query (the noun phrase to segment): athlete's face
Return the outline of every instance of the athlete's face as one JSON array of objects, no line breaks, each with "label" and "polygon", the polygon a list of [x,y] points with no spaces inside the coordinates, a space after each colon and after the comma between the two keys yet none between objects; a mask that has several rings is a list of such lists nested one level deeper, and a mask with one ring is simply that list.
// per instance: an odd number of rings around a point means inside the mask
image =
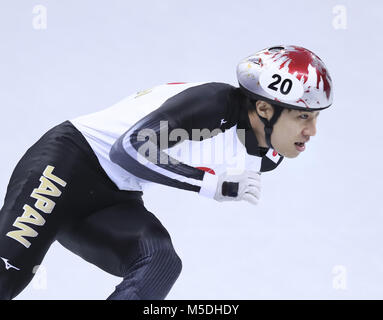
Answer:
[{"label": "athlete's face", "polygon": [[278,153],[288,158],[295,158],[306,149],[306,145],[310,138],[316,134],[316,128],[317,118],[319,114],[319,111],[310,112],[306,111],[290,110],[285,109],[273,127],[273,132],[271,136],[271,142]]},{"label": "athlete's face", "polygon": [[[310,137],[316,135],[316,124],[319,111],[310,112],[306,111],[290,110],[284,109],[274,126],[271,138],[271,143],[277,152],[287,158],[295,158],[302,152],[305,150],[307,142],[309,141]],[[256,115],[254,111],[250,117],[259,142],[261,146],[266,146],[266,143],[263,124]],[[257,101],[256,105],[259,115],[270,120],[274,112],[273,108],[269,103],[262,101]]]}]

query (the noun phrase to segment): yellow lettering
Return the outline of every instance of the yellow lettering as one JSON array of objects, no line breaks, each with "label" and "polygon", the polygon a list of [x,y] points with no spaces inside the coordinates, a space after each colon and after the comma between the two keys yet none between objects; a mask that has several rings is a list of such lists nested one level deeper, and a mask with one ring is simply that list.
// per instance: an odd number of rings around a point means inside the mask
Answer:
[{"label": "yellow lettering", "polygon": [[28,223],[40,226],[44,225],[46,221],[38,212],[28,205],[24,205],[23,210],[24,208],[24,214],[23,212],[22,216],[17,219],[18,221],[24,223]]},{"label": "yellow lettering", "polygon": [[44,171],[43,174],[45,177],[51,180],[52,180],[62,186],[65,187],[67,183],[65,181],[54,175],[53,175],[52,171],[56,168],[48,165]]},{"label": "yellow lettering", "polygon": [[[48,165],[40,178],[40,183],[39,187],[34,189],[31,195],[32,198],[36,199],[35,208],[40,210],[45,213],[50,214],[53,210],[56,204],[55,202],[44,196],[44,195],[56,197],[60,197],[62,193],[53,182],[55,182],[64,187],[68,184],[63,180],[53,174],[54,167]],[[37,237],[39,233],[24,223],[32,224],[38,226],[43,226],[46,222],[45,218],[42,217],[41,214],[29,205],[24,205],[23,207],[24,211],[21,217],[17,217],[13,225],[15,227],[19,230],[10,231],[5,235],[17,241],[27,248],[29,248],[31,244],[25,237]]]},{"label": "yellow lettering", "polygon": [[51,196],[55,197],[59,197],[61,195],[61,191],[48,179],[46,177],[42,176],[39,180],[42,182],[38,188],[39,189],[34,189],[33,193],[42,194]]},{"label": "yellow lettering", "polygon": [[32,198],[37,199],[36,204],[35,202],[35,207],[45,213],[50,214],[53,210],[55,206],[56,203],[53,201],[35,192],[36,188],[31,195]]},{"label": "yellow lettering", "polygon": [[29,248],[31,244],[29,241],[24,238],[25,237],[37,237],[38,233],[30,227],[18,221],[22,218],[18,217],[14,223],[13,226],[21,230],[17,230],[13,231],[7,233],[6,236],[12,238],[20,243],[27,248]]}]

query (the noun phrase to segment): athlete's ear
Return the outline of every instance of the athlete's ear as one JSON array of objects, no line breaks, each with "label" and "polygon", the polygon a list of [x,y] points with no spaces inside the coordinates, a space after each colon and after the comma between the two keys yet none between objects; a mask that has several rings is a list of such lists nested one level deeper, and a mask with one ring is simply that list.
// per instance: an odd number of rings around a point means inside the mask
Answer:
[{"label": "athlete's ear", "polygon": [[262,100],[257,100],[256,103],[256,109],[260,117],[265,118],[269,120],[272,118],[274,111],[272,105]]}]

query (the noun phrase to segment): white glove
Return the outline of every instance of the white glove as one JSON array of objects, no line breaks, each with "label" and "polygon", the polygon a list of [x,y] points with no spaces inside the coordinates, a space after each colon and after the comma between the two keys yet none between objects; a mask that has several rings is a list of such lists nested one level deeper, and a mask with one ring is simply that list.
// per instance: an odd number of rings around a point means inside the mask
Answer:
[{"label": "white glove", "polygon": [[200,192],[202,195],[209,196],[218,201],[234,201],[245,200],[255,205],[259,203],[261,188],[260,172],[250,171],[245,171],[241,174],[232,174],[224,173],[217,177],[209,174],[205,174],[206,182],[202,187]]}]

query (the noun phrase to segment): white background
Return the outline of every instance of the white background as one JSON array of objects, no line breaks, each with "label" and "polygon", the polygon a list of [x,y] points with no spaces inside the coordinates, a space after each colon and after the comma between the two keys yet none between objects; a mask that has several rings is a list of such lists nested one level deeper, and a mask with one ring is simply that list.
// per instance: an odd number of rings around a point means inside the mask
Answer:
[{"label": "white background", "polygon": [[[382,1],[256,1],[199,0],[189,1],[164,0],[140,1],[104,0],[19,1],[1,0],[0,5],[0,144],[1,151],[0,198],[2,203],[9,178],[16,163],[30,145],[47,130],[62,121],[105,108],[134,92],[167,82],[219,81],[237,85],[235,73],[236,64],[240,59],[268,46],[283,44],[301,45],[317,53],[330,69],[335,89],[334,106],[320,114],[317,137],[312,138],[305,152],[296,159],[284,161],[275,171],[263,175],[262,202],[256,207],[246,203],[217,203],[190,192],[159,186],[152,187],[144,196],[147,208],[159,218],[171,234],[175,248],[183,261],[183,271],[167,299],[383,299],[383,221],[381,205],[382,177],[381,165],[382,149],[381,119],[383,115],[381,99],[382,85]],[[56,243],[50,249],[43,262],[47,277],[47,287],[32,282],[17,298],[22,299],[105,299],[120,280],[89,264]],[[47,30],[36,30],[33,26],[35,4],[47,7]],[[346,29],[335,29],[333,23],[337,16],[332,10],[338,5],[343,5],[347,13]],[[334,273],[334,267],[341,265],[345,273]],[[342,285],[340,289],[333,282],[341,276]]]}]

